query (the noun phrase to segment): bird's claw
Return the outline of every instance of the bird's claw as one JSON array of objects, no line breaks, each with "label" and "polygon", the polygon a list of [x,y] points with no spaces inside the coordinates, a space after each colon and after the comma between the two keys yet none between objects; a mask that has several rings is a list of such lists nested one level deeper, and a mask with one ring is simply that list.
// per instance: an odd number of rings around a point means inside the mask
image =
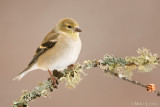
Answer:
[{"label": "bird's claw", "polygon": [[74,64],[72,64],[68,66],[68,69],[72,70],[74,66]]}]

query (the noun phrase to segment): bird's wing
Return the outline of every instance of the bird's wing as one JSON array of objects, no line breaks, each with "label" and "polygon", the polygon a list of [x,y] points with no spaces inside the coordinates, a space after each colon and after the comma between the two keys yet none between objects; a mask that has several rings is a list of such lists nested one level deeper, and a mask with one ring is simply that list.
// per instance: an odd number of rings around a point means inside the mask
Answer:
[{"label": "bird's wing", "polygon": [[54,47],[58,40],[57,40],[60,35],[61,34],[57,33],[53,30],[50,32],[49,32],[42,42],[41,44],[37,49],[34,56],[33,57],[31,61],[27,67],[17,76],[12,80],[14,80],[18,79],[19,80],[29,72],[30,72],[32,67],[34,67],[34,65],[39,57],[40,56],[48,50],[53,47]]},{"label": "bird's wing", "polygon": [[51,31],[44,39],[42,42],[42,43],[37,49],[31,61],[28,66],[30,66],[36,62],[39,57],[40,56],[48,50],[54,46],[55,46],[56,42],[57,44],[57,39],[59,36],[59,34],[54,32],[55,31]]}]

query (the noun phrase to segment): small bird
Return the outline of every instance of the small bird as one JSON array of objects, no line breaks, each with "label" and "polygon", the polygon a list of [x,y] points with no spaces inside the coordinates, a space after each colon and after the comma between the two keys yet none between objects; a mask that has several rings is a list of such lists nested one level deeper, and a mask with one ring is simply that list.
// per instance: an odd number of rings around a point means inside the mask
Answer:
[{"label": "small bird", "polygon": [[31,71],[38,69],[44,70],[47,71],[56,70],[60,71],[75,63],[79,55],[81,48],[81,41],[79,37],[79,32],[81,32],[81,29],[80,29],[78,24],[74,19],[70,18],[65,18],[61,20],[60,20],[54,28],[54,29],[49,32],[44,39],[41,44],[37,49],[31,61],[27,67],[17,76],[12,80],[18,80],[22,79],[25,75]]}]

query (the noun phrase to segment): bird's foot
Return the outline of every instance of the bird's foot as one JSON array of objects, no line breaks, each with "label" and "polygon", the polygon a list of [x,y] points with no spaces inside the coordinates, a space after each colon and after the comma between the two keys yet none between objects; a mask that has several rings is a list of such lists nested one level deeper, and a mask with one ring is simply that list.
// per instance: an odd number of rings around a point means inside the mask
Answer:
[{"label": "bird's foot", "polygon": [[74,66],[74,64],[72,64],[68,66],[68,69],[72,70]]},{"label": "bird's foot", "polygon": [[57,85],[59,84],[58,79],[54,76],[52,74],[49,69],[48,71],[50,75],[50,77],[51,78],[47,79],[52,81],[52,84],[54,88],[58,88]]}]

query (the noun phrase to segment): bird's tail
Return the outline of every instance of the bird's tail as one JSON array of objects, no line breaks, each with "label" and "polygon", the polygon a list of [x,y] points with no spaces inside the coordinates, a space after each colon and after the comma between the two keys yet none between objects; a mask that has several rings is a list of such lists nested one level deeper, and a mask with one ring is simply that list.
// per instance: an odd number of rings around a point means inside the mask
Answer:
[{"label": "bird's tail", "polygon": [[31,71],[37,69],[37,65],[35,63],[33,66],[29,66],[22,71],[21,73],[16,76],[13,80],[20,80],[27,74]]}]

